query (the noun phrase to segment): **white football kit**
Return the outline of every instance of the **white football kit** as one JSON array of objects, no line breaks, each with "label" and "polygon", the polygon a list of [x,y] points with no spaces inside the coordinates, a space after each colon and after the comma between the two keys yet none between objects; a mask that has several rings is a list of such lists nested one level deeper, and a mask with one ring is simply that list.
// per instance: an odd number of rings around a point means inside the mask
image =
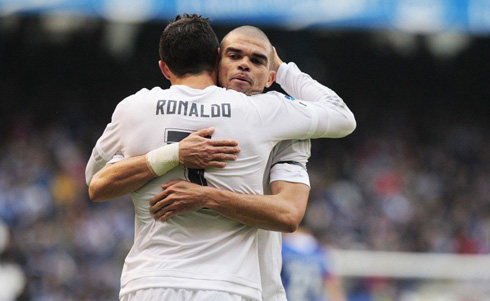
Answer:
[{"label": "white football kit", "polygon": [[[275,181],[284,181],[304,184],[308,186],[310,185],[308,174],[306,169],[306,165],[311,154],[311,144],[310,140],[289,140],[279,142],[272,151],[265,171],[264,182],[264,194],[270,194],[270,184]],[[282,233],[280,232],[258,229],[258,242],[259,260],[262,288],[262,295],[263,301],[287,301],[286,293],[282,283],[281,275],[282,261]],[[276,82],[290,95],[297,98],[306,100],[312,95],[301,95],[302,90],[293,88],[305,85],[310,85],[319,86],[320,84],[315,81],[308,75],[300,71],[295,64],[291,63],[281,65],[277,73]],[[319,87],[314,89],[319,93],[324,94],[332,93],[327,87]]]},{"label": "white football kit", "polygon": [[[306,168],[306,164],[310,155],[311,144],[309,140],[289,140],[280,142],[271,152],[264,179],[264,194],[271,194],[270,189],[270,183],[277,181],[284,181],[304,184],[309,186],[309,179]],[[258,249],[262,288],[262,301],[286,301],[286,293],[282,283],[281,275],[282,261],[282,234],[281,232],[258,229]]]},{"label": "white football kit", "polygon": [[[148,90],[144,89],[122,101],[117,107],[109,124],[93,150],[91,161],[95,161],[97,166],[103,166],[115,156],[129,157],[144,154],[163,145],[179,141],[191,132],[211,126],[216,127],[212,138],[218,139],[233,138],[238,141],[241,151],[236,161],[229,162],[225,169],[211,168],[204,170],[187,169],[179,166],[160,177],[154,179],[132,194],[135,210],[135,242],[125,261],[121,282],[121,296],[139,289],[161,287],[218,290],[238,294],[257,300],[261,300],[261,289],[257,240],[257,229],[235,222],[206,209],[173,217],[164,223],[154,220],[149,212],[149,200],[161,190],[160,185],[174,179],[184,179],[200,184],[247,194],[263,194],[263,177],[269,153],[279,141],[289,139],[303,139],[313,137],[341,137],[351,132],[356,125],[353,115],[340,98],[332,91],[317,97],[312,96],[319,94],[315,85],[304,85],[299,88],[310,102],[288,99],[282,94],[275,92],[248,97],[243,94],[213,86],[200,90],[177,84],[166,90],[159,88]],[[91,171],[87,167],[87,181],[91,180]]]}]

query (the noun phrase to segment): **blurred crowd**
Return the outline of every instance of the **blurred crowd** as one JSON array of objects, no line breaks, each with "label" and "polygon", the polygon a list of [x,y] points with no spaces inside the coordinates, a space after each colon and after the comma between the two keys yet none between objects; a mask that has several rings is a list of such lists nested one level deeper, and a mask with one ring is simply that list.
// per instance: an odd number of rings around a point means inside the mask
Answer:
[{"label": "blurred crowd", "polygon": [[123,199],[101,204],[92,204],[88,198],[84,175],[85,164],[89,154],[83,152],[79,145],[63,127],[52,127],[40,132],[22,122],[15,126],[11,135],[1,150],[0,169],[0,219],[11,229],[10,242],[1,256],[3,262],[18,263],[22,268],[26,277],[27,286],[23,296],[37,300],[97,300],[114,299],[119,288],[119,276],[121,272],[122,262],[132,244],[134,219],[130,199]]},{"label": "blurred crowd", "polygon": [[[377,135],[364,139],[354,136],[345,143],[340,140],[314,141],[309,171],[312,182],[312,191],[305,219],[322,243],[332,248],[392,251],[436,252],[470,254],[488,254],[490,221],[490,145],[487,130],[466,125],[460,125],[454,128],[441,129],[441,138],[426,145],[406,135]],[[134,219],[131,200],[127,197],[104,203],[93,203],[89,200],[84,179],[84,167],[89,154],[71,132],[62,126],[52,126],[39,131],[23,120],[13,125],[0,153],[0,218],[11,231],[10,242],[1,256],[3,262],[17,263],[24,271],[27,282],[26,296],[36,296],[35,300],[85,300],[114,298],[118,289],[122,262],[132,244]]]},{"label": "blurred crowd", "polygon": [[312,148],[332,149],[327,156],[314,156],[309,170],[314,184],[306,219],[324,243],[336,248],[370,250],[427,252],[469,254],[488,254],[490,233],[490,145],[488,129],[467,124],[460,124],[437,129],[440,135],[425,143],[413,139],[413,134],[406,130],[398,134],[377,135],[356,141],[351,151],[342,146],[342,142],[321,141]]},{"label": "blurred crowd", "polygon": [[[292,32],[270,31],[279,51],[285,54],[285,59],[293,61],[319,81],[327,83],[343,97],[356,116],[358,123],[357,131],[348,138],[313,141],[312,157],[308,166],[312,188],[305,220],[324,245],[339,249],[430,252],[469,254],[488,254],[490,234],[490,137],[487,116],[490,106],[482,102],[472,103],[457,86],[442,96],[452,100],[440,100],[441,95],[425,88],[427,84],[440,84],[435,73],[421,81],[422,91],[415,91],[410,102],[400,96],[427,70],[451,71],[450,67],[465,71],[480,63],[474,61],[475,53],[488,51],[488,40],[479,48],[474,48],[450,64],[438,63],[423,52],[411,57],[402,57],[387,50],[372,49],[364,34],[326,37],[309,33],[295,33],[293,45],[286,39]],[[104,203],[91,203],[84,178],[85,165],[91,150],[118,101],[141,88],[159,85],[164,81],[156,67],[157,50],[154,45],[162,26],[150,23],[141,33],[133,56],[121,61],[104,52],[95,41],[102,42],[101,27],[46,45],[43,36],[33,29],[39,20],[34,19],[12,31],[1,31],[0,58],[2,62],[0,87],[3,94],[0,125],[0,223],[10,231],[8,242],[0,252],[0,268],[6,263],[16,264],[24,272],[26,285],[19,298],[23,300],[116,300],[123,260],[132,244],[134,218],[131,200],[127,197]],[[405,74],[408,80],[393,75],[389,66],[401,69],[410,65],[415,71]],[[474,99],[485,99],[489,91],[475,89],[476,85],[471,88]],[[463,73],[457,82],[470,85]],[[415,60],[428,68],[413,67]],[[489,78],[480,71],[479,81]],[[379,79],[377,86],[367,79]]]}]

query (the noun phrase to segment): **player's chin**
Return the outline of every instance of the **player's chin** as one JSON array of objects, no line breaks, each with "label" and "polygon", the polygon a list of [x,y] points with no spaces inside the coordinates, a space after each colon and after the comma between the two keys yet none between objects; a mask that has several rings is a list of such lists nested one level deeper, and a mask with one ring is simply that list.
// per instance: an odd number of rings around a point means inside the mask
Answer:
[{"label": "player's chin", "polygon": [[228,89],[230,89],[247,94],[247,92],[251,90],[250,85],[251,84],[236,81],[232,81],[228,86]]}]

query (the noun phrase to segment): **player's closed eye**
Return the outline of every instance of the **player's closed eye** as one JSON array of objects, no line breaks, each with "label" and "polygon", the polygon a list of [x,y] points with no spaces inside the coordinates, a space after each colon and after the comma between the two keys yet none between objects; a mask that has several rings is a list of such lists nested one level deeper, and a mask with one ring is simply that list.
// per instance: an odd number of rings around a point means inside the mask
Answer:
[{"label": "player's closed eye", "polygon": [[251,60],[254,64],[259,65],[264,65],[264,62],[261,60],[252,58],[254,59]]}]

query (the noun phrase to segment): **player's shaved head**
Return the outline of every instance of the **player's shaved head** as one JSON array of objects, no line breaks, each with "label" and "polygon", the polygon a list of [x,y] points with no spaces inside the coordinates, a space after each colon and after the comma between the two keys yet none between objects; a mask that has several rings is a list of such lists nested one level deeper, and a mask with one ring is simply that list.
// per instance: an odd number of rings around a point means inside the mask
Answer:
[{"label": "player's shaved head", "polygon": [[223,39],[224,40],[225,40],[227,36],[233,33],[238,33],[258,38],[266,41],[270,44],[271,44],[266,34],[260,29],[254,26],[246,25],[245,26],[241,26],[234,29],[229,32]]},{"label": "player's shaved head", "polygon": [[268,53],[270,65],[268,66],[273,66],[274,53],[272,44],[271,43],[267,36],[262,30],[257,27],[248,25],[244,25],[246,26],[241,26],[236,28],[232,30],[222,39],[220,47],[223,49],[223,45],[227,38],[232,35],[235,34],[239,34],[259,39],[263,41],[267,44],[267,46],[269,49]]},{"label": "player's shaved head", "polygon": [[263,92],[264,88],[268,88],[274,82],[276,73],[273,69],[275,53],[271,43],[263,31],[256,27],[252,26],[241,26],[228,33],[223,39],[221,43],[220,58],[218,76],[219,83],[222,87],[244,93],[248,95],[258,94]]}]

